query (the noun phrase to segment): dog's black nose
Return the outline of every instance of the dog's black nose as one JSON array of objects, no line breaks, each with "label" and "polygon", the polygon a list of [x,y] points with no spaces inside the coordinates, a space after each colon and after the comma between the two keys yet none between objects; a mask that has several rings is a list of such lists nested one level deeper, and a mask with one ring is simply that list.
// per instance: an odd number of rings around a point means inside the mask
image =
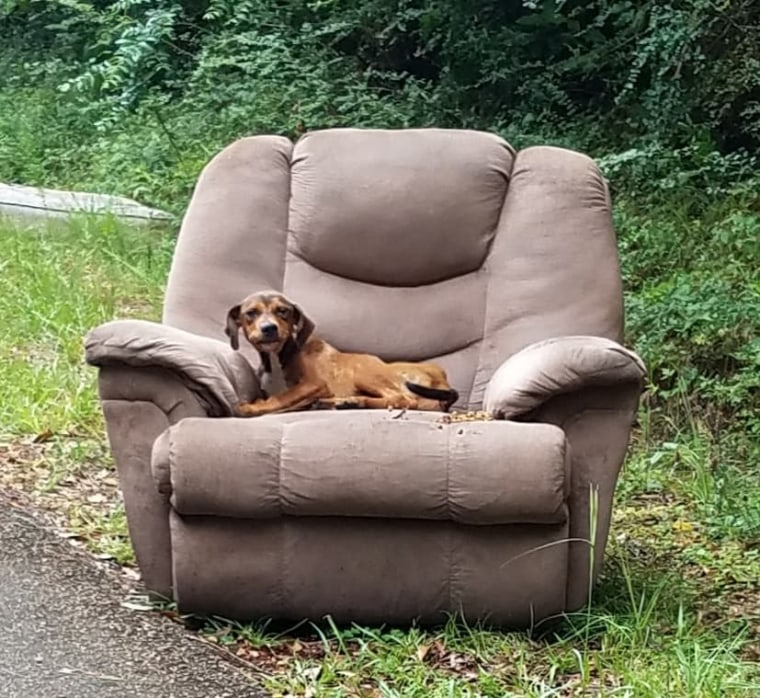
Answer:
[{"label": "dog's black nose", "polygon": [[262,325],[259,329],[261,333],[264,338],[269,339],[276,339],[278,332],[278,325],[272,323]]}]

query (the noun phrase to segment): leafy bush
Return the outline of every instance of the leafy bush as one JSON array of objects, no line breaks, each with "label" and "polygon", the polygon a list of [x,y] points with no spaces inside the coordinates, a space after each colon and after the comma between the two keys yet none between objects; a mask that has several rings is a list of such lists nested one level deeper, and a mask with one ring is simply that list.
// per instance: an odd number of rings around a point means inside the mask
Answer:
[{"label": "leafy bush", "polygon": [[750,0],[728,3],[700,0],[672,3],[621,1],[523,0],[519,4],[493,0],[469,3],[456,0],[245,0],[5,0],[0,6],[0,27],[33,45],[54,49],[62,57],[80,62],[79,73],[63,85],[89,97],[105,125],[155,93],[210,104],[250,105],[276,130],[291,128],[301,119],[311,128],[333,125],[342,116],[359,123],[385,120],[401,123],[477,126],[558,135],[581,124],[589,144],[620,151],[635,137],[682,148],[692,144],[697,130],[701,142],[722,147],[750,149],[760,144],[760,6]]},{"label": "leafy bush", "polygon": [[742,150],[724,154],[714,149],[709,142],[697,142],[696,136],[690,145],[674,149],[658,142],[645,142],[634,148],[601,156],[598,160],[600,167],[615,186],[617,192],[634,192],[638,195],[668,196],[697,201],[716,198],[740,193],[748,188],[753,189],[757,186],[756,174],[758,163],[757,157]]},{"label": "leafy bush", "polygon": [[745,425],[760,432],[760,316],[757,311],[760,305],[760,215],[735,209],[734,201],[704,212],[700,219],[689,216],[687,203],[681,211],[671,202],[669,210],[651,209],[644,216],[623,203],[617,211],[623,274],[628,294],[626,300],[629,338],[647,359],[654,397],[678,405],[683,395],[690,396],[689,410],[695,410],[714,426],[724,417],[745,419]]},{"label": "leafy bush", "polygon": [[0,75],[4,75],[4,84],[0,84],[0,180],[33,184],[59,180],[77,181],[88,168],[85,144],[87,140],[88,120],[69,104],[62,102],[56,93],[50,76],[51,71],[56,79],[65,74],[65,67],[57,61],[51,61],[47,67],[23,61],[22,56],[9,53],[0,57]]},{"label": "leafy bush", "polygon": [[756,146],[760,145],[757,114],[760,95],[760,5],[750,2],[617,2],[460,0],[169,0],[1,0],[0,31],[8,38],[0,56],[0,157],[0,179],[127,194],[178,212],[183,211],[200,168],[210,156],[234,138],[256,132],[296,135],[307,129],[337,126],[409,127],[430,125],[480,128],[499,132],[519,148],[540,141],[588,150],[597,156],[613,187],[626,287],[630,335],[649,362],[655,399],[674,405],[684,390],[695,405],[746,418],[758,407],[758,257],[760,230]]}]

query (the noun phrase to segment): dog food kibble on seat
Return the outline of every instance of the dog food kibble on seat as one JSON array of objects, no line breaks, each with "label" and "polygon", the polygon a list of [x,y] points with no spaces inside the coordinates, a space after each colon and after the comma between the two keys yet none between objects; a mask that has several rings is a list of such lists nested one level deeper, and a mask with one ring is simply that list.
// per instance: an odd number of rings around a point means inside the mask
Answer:
[{"label": "dog food kibble on seat", "polygon": [[482,421],[493,421],[494,417],[490,413],[483,411],[468,411],[466,412],[456,412],[443,415],[438,421],[447,424],[457,422]]}]

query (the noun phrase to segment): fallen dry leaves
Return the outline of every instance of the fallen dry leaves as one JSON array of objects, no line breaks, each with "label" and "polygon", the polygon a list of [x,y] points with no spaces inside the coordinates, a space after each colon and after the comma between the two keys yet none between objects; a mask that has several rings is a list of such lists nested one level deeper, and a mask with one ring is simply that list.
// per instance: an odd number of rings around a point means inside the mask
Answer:
[{"label": "fallen dry leaves", "polygon": [[[380,698],[382,694],[377,685],[378,679],[361,676],[361,669],[349,670],[363,665],[361,654],[368,651],[370,657],[383,650],[371,643],[361,643],[355,640],[329,641],[315,637],[307,639],[302,637],[265,645],[255,645],[240,639],[229,644],[222,645],[232,628],[226,627],[204,636],[204,640],[218,646],[221,651],[243,663],[251,670],[269,677],[288,675],[301,680],[301,689],[295,693],[276,691],[273,698],[315,698],[320,694],[318,682],[325,671],[341,681],[342,694],[348,698]],[[415,647],[408,659],[423,664],[430,671],[450,676],[462,684],[476,684],[483,674],[506,677],[514,673],[514,657],[500,652],[485,661],[474,654],[449,648],[443,638],[431,638]],[[553,684],[554,695],[569,698],[607,695],[621,686],[620,679],[613,674],[590,667],[587,676],[576,672],[562,672],[557,675]],[[394,681],[389,675],[386,680]]]},{"label": "fallen dry leaves", "polygon": [[441,640],[436,640],[431,643],[418,646],[416,654],[418,660],[439,671],[449,672],[466,681],[476,681],[480,671],[486,668],[473,655],[449,650]]},{"label": "fallen dry leaves", "polygon": [[[327,643],[321,638],[297,638],[286,641],[261,645],[254,645],[245,640],[239,640],[226,647],[227,651],[259,672],[267,674],[275,674],[287,669],[295,660],[308,663],[315,673],[313,680],[318,679],[319,664],[328,658],[333,662],[357,657],[365,648],[360,642],[352,640],[345,640],[340,643],[334,640]],[[435,670],[450,673],[465,681],[476,681],[480,672],[489,668],[473,655],[448,649],[442,640],[434,640],[427,644],[419,645],[414,654],[416,660]],[[229,629],[223,629],[213,634],[204,636],[205,640],[216,645],[220,645],[221,639]],[[368,684],[362,687],[368,690],[375,688]]]},{"label": "fallen dry leaves", "polygon": [[295,659],[308,660],[319,662],[324,659],[327,653],[323,642],[316,640],[311,641],[296,639],[291,641],[255,647],[244,641],[239,641],[230,650],[236,657],[255,666],[259,671],[267,673],[274,673],[283,669]]},{"label": "fallen dry leaves", "polygon": [[612,695],[615,690],[620,688],[620,681],[610,673],[604,673],[600,676],[598,671],[592,668],[588,676],[584,676],[579,673],[566,674],[562,676],[562,682],[558,687],[559,691],[556,695],[568,698],[582,697],[587,698]]},{"label": "fallen dry leaves", "polygon": [[[32,506],[46,517],[51,524],[75,545],[89,548],[100,559],[107,559],[111,557],[99,543],[120,536],[119,531],[107,530],[104,524],[122,504],[116,475],[111,465],[104,443],[80,436],[56,435],[46,431],[38,435],[11,439],[0,442],[0,488],[6,496],[21,506]],[[126,530],[120,534],[126,540]]]}]

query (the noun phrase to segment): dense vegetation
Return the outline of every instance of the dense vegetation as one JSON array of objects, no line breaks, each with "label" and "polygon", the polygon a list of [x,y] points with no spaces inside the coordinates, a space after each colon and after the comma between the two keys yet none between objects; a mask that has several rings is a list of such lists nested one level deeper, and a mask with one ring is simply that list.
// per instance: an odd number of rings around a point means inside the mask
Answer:
[{"label": "dense vegetation", "polygon": [[0,5],[0,76],[0,179],[125,193],[181,212],[200,167],[216,150],[239,135],[261,131],[297,136],[302,130],[340,125],[398,127],[419,125],[464,126],[498,131],[517,146],[544,141],[586,150],[599,158],[614,187],[629,300],[630,336],[648,357],[657,396],[688,403],[712,421],[741,419],[757,436],[758,379],[758,263],[760,259],[756,147],[760,146],[760,5],[749,0],[727,3],[702,0],[670,3],[596,0],[592,2],[464,0],[141,0],[4,0]]},{"label": "dense vegetation", "polygon": [[517,146],[548,140],[611,156],[635,176],[639,187],[678,187],[683,179],[696,186],[721,186],[754,167],[748,154],[760,145],[760,7],[751,0],[727,3],[708,0],[673,2],[644,1],[478,0],[232,0],[3,0],[0,4],[5,113],[3,123],[19,119],[9,133],[5,128],[0,153],[4,177],[72,183],[130,191],[179,211],[200,163],[223,143],[244,132],[292,133],[337,125],[390,126],[432,125],[473,127],[499,131]]},{"label": "dense vegetation", "polygon": [[[650,367],[650,387],[643,401],[633,458],[619,492],[623,531],[666,557],[653,567],[665,578],[672,567],[687,578],[693,568],[716,569],[708,597],[717,605],[744,582],[740,570],[756,569],[760,527],[760,181],[755,154],[760,146],[760,4],[752,1],[621,0],[364,0],[0,0],[0,180],[125,194],[181,213],[201,166],[215,151],[239,135],[264,132],[295,136],[307,129],[349,125],[382,127],[437,126],[478,128],[498,132],[518,147],[546,142],[587,151],[598,158],[612,183],[627,301],[628,341],[640,351]],[[124,289],[108,288],[109,301],[94,308],[86,321],[135,306],[118,302],[119,293],[150,296],[150,312],[155,314],[172,241],[134,245],[107,229],[86,236],[100,242],[81,284],[106,268],[122,269]],[[15,346],[31,347],[35,356],[45,356],[49,335],[11,304],[6,308],[11,330],[0,334],[0,358],[16,358],[2,370],[18,389],[0,411],[17,432],[46,429],[41,416],[56,414],[53,431],[64,431],[72,413],[63,405],[38,413],[25,391],[30,382]],[[36,241],[0,229],[10,259],[4,296],[27,285],[26,262],[73,264],[76,236]],[[78,361],[81,305],[64,312],[67,360]],[[639,527],[640,514],[652,511],[654,496],[666,503],[656,522]],[[668,537],[684,534],[671,526],[694,526],[699,538],[681,546]],[[43,303],[43,286],[29,290],[29,305]],[[645,567],[637,579],[644,587],[651,582]],[[42,371],[34,379],[53,395]],[[76,385],[92,380],[77,368]],[[45,277],[55,287],[57,274],[52,266]],[[692,695],[714,695],[703,686]],[[647,637],[642,646],[658,655]]]}]

